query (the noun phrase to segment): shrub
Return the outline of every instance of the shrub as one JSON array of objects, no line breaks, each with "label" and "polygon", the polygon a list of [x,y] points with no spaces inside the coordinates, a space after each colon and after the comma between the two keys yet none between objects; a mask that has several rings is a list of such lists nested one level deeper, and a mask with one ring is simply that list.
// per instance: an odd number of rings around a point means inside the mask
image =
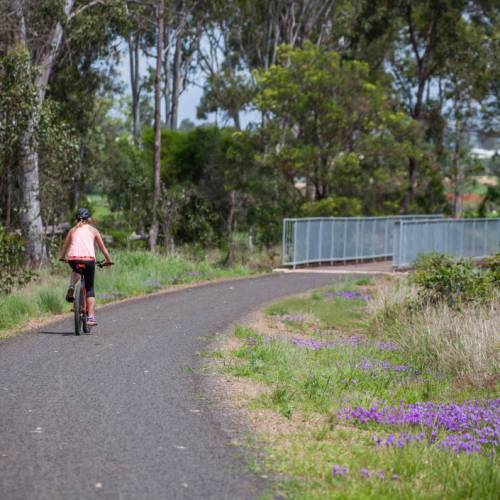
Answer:
[{"label": "shrub", "polygon": [[334,198],[328,198],[318,201],[305,203],[301,208],[301,214],[306,217],[349,216],[360,216],[362,213],[362,203],[356,198],[352,198],[343,196],[339,196]]},{"label": "shrub", "polygon": [[489,270],[491,274],[491,277],[496,287],[500,287],[500,253],[498,253],[494,256],[486,259],[486,265]]},{"label": "shrub", "polygon": [[442,254],[429,254],[421,257],[417,260],[414,273],[410,281],[418,287],[418,294],[421,301],[427,304],[436,304],[444,302],[451,306],[455,306],[461,303],[486,300],[491,297],[495,287],[493,274],[489,269],[483,270],[475,266],[471,260],[465,259],[456,260],[449,256]]},{"label": "shrub", "polygon": [[23,257],[24,255],[24,243],[20,236],[10,233],[5,233],[0,226],[0,295],[7,294],[15,287],[27,284],[36,275],[33,271],[24,267]]},{"label": "shrub", "polygon": [[494,291],[490,300],[479,303],[473,302],[461,304],[460,308],[449,306],[445,301],[435,304],[418,304],[418,289],[410,286],[406,280],[400,280],[395,285],[380,287],[367,305],[371,318],[370,328],[373,335],[391,337],[400,347],[405,356],[414,365],[425,371],[429,370],[461,377],[473,383],[481,384],[486,381],[496,379],[500,370],[497,349],[499,338],[498,322],[499,294]]}]

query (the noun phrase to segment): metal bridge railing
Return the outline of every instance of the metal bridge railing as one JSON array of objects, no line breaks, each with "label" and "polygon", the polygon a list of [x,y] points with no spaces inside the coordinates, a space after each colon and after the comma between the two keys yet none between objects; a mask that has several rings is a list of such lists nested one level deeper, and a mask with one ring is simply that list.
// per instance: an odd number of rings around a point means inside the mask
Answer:
[{"label": "metal bridge railing", "polygon": [[488,219],[479,218],[475,219],[413,220],[415,221],[404,220],[398,221],[395,225],[393,260],[393,267],[398,268],[410,267],[419,255],[427,253],[437,252],[459,257],[470,257],[478,259],[493,255],[500,251],[500,218]]},{"label": "metal bridge railing", "polygon": [[344,217],[284,219],[283,223],[282,246],[282,266],[294,266],[303,264],[384,258],[390,258],[393,253],[394,222],[401,221],[424,219],[439,219],[444,216],[440,215],[418,215],[375,217]]}]

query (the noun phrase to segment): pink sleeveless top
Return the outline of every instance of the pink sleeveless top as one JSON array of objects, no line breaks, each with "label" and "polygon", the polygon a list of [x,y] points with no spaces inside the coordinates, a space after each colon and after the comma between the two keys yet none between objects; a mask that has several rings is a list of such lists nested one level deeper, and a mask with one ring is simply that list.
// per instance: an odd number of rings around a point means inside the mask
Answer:
[{"label": "pink sleeveless top", "polygon": [[88,225],[84,225],[74,230],[71,236],[71,242],[67,254],[68,255],[67,260],[95,260],[95,253],[94,244],[95,234]]}]

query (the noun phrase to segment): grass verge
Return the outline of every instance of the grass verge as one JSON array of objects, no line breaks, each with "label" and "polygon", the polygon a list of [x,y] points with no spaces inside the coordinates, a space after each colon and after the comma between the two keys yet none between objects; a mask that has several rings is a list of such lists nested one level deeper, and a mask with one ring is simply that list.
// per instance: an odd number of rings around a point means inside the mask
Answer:
[{"label": "grass verge", "polygon": [[273,472],[278,479],[276,488],[268,495],[302,499],[349,498],[423,498],[496,498],[500,485],[495,452],[500,424],[500,406],[492,399],[498,396],[498,386],[492,385],[479,386],[458,383],[453,371],[423,364],[421,358],[410,356],[407,345],[386,337],[372,325],[373,313],[369,305],[376,291],[391,285],[386,281],[369,284],[362,281],[285,300],[268,307],[252,327],[238,326],[226,349],[213,353],[226,380],[247,389],[240,406],[256,430],[257,445],[267,451],[263,467]]},{"label": "grass verge", "polygon": [[[228,277],[250,275],[252,271],[242,266],[223,268],[204,262],[195,262],[179,256],[163,256],[144,251],[114,251],[113,256],[115,265],[110,268],[96,270],[95,285],[97,304],[110,302],[128,297],[155,292],[172,285],[185,284]],[[0,297],[0,337],[5,336],[14,329],[19,329],[29,321],[45,318],[70,310],[64,299],[70,272],[68,265],[59,263],[52,268],[41,271],[38,279],[27,286],[14,291],[9,295]]]}]

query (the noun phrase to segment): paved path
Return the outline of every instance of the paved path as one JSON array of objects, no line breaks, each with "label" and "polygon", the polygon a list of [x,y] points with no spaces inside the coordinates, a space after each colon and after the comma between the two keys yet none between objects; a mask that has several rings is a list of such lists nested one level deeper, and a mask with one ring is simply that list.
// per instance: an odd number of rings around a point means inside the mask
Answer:
[{"label": "paved path", "polygon": [[100,324],[95,335],[73,336],[71,319],[0,343],[0,500],[145,499],[236,499],[255,498],[262,489],[262,480],[245,469],[242,451],[229,444],[229,436],[217,411],[202,396],[202,378],[198,369],[203,362],[198,353],[210,347],[209,335],[222,330],[264,302],[309,288],[325,285],[342,277],[323,274],[276,275],[204,286],[117,305],[102,310],[99,316]]},{"label": "paved path", "polygon": [[319,273],[336,274],[363,274],[368,275],[372,274],[379,275],[386,275],[401,274],[401,272],[397,272],[393,270],[392,263],[391,261],[386,260],[384,261],[365,262],[355,263],[337,263],[336,265],[328,266],[323,264],[317,267],[313,266],[308,267],[306,266],[298,267],[294,269],[290,267],[284,268],[278,268],[274,271],[289,273],[309,273],[312,271]]}]

